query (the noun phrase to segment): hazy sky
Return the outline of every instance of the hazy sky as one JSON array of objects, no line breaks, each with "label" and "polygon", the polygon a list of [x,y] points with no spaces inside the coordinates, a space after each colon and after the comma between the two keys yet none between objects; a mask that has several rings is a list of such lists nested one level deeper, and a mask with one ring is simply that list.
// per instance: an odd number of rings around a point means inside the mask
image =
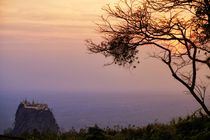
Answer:
[{"label": "hazy sky", "polygon": [[180,84],[172,78],[167,68],[161,63],[153,59],[149,59],[146,55],[143,56],[140,63],[135,70],[124,68],[117,66],[102,66],[111,61],[100,55],[90,55],[85,45],[85,39],[92,39],[98,42],[100,35],[95,32],[96,27],[95,24],[102,13],[101,9],[105,4],[117,1],[109,0],[23,0],[1,0],[0,3],[0,86],[1,92],[6,91],[66,91],[70,93],[79,92],[113,92],[125,93],[134,92],[145,92],[159,93],[163,92],[168,93],[176,93],[184,90]]}]

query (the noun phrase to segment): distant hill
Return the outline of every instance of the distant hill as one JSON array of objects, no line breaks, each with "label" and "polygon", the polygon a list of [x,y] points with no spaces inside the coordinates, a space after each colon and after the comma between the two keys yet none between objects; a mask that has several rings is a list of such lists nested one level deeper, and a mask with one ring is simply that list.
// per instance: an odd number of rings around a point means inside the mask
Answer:
[{"label": "distant hill", "polygon": [[[157,122],[141,127],[130,125],[126,127],[117,126],[113,128],[101,128],[96,125],[92,127],[83,128],[78,131],[73,128],[66,132],[55,133],[51,131],[34,131],[30,133],[25,132],[15,139],[24,140],[210,140],[210,118],[201,112],[197,112],[190,116],[186,116],[185,118],[178,118],[173,120],[167,124],[157,123]],[[1,136],[0,137],[1,140],[10,140],[11,133],[9,132]],[[32,108],[29,105],[28,108]]]},{"label": "distant hill", "polygon": [[51,110],[49,109],[47,104],[44,104],[36,103],[33,101],[32,103],[27,101],[28,100],[23,100],[19,105],[15,115],[15,124],[14,128],[12,132],[12,135],[20,135],[24,133],[31,133],[35,131],[41,132],[45,131],[49,131],[55,133],[59,132],[59,128],[57,124],[53,114]]}]

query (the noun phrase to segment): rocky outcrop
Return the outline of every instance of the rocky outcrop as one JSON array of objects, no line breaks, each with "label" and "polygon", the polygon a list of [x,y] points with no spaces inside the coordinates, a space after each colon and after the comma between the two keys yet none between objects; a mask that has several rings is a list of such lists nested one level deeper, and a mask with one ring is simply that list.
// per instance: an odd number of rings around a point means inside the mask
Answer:
[{"label": "rocky outcrop", "polygon": [[47,104],[41,104],[32,102],[32,103],[29,102],[25,100],[26,101],[24,101],[20,103],[16,112],[15,119],[15,124],[14,128],[12,132],[13,135],[19,135],[26,132],[30,133],[36,130],[37,131],[41,132],[46,131],[48,131],[56,133],[59,131],[59,128],[57,124],[53,114],[51,110],[49,109]]}]

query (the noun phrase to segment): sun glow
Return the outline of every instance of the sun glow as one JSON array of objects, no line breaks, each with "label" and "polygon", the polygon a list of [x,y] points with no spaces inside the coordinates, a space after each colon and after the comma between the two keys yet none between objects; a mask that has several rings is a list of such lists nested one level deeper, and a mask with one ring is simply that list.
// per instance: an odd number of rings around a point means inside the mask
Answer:
[{"label": "sun glow", "polygon": [[21,0],[4,0],[0,2],[0,15],[1,19],[0,24],[1,29],[0,32],[0,36],[20,36],[41,37],[45,37],[50,36],[48,37],[69,38],[78,38],[91,36],[96,33],[94,33],[94,29],[96,26],[94,22],[97,21],[102,13],[101,7],[111,1],[102,1],[94,0],[88,1],[84,0],[74,1],[58,0],[60,1],[54,0],[27,0],[29,1]]}]

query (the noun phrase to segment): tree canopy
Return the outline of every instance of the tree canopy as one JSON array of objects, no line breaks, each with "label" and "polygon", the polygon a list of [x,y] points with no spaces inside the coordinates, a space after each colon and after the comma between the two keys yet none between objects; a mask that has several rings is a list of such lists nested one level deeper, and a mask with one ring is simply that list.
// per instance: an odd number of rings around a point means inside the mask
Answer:
[{"label": "tree canopy", "polygon": [[122,0],[114,6],[107,5],[104,9],[106,11],[106,15],[102,17],[103,24],[99,24],[99,32],[103,35],[104,39],[101,43],[97,44],[90,40],[87,41],[89,50],[93,53],[100,53],[108,57],[112,57],[113,61],[112,63],[124,66],[128,65],[136,67],[136,65],[139,61],[138,52],[144,46],[157,48],[159,50],[154,52],[153,53],[152,57],[159,59],[165,64],[166,64],[172,74],[172,76],[188,89],[188,91],[196,100],[201,106],[205,113],[210,116],[210,112],[206,105],[205,100],[206,93],[210,75],[206,75],[206,79],[202,79],[199,74],[199,69],[204,68],[209,71],[210,65],[210,0],[133,0]]}]

